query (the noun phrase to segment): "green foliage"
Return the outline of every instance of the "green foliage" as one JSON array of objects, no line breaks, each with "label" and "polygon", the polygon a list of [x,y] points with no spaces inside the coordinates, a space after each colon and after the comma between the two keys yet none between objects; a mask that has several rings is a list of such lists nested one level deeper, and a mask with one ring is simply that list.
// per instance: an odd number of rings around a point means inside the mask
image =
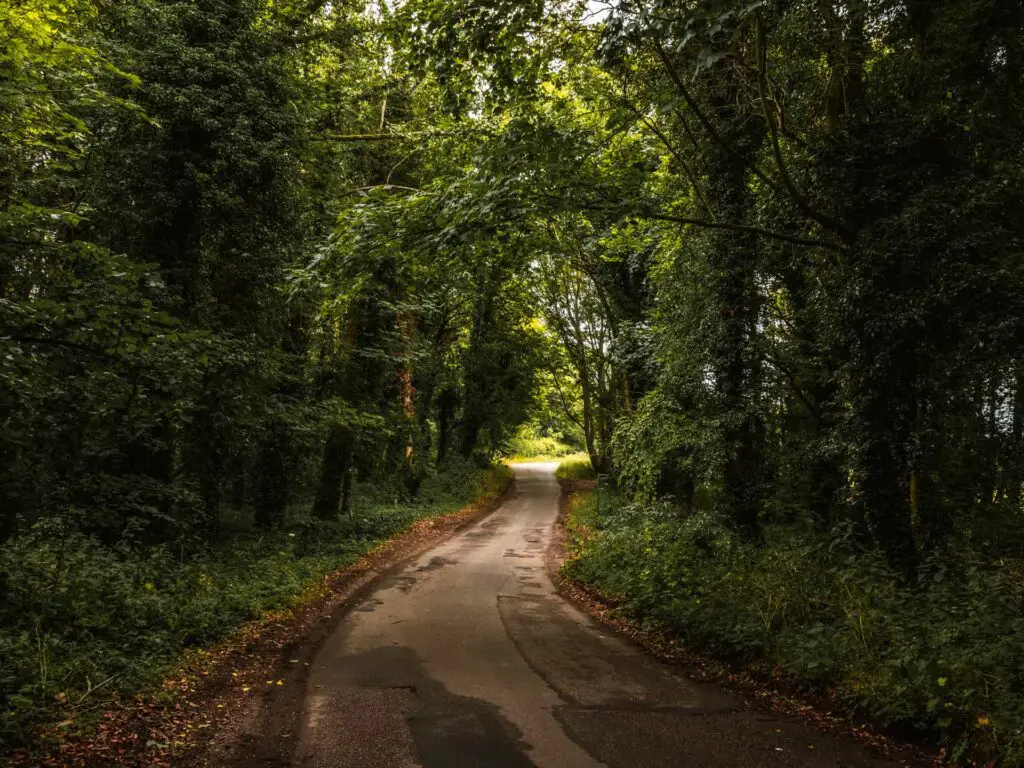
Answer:
[{"label": "green foliage", "polygon": [[0,582],[5,592],[0,618],[0,746],[11,747],[31,738],[33,726],[72,718],[76,727],[85,727],[113,693],[124,695],[156,685],[173,669],[177,655],[186,647],[207,645],[268,610],[290,605],[327,573],[350,563],[381,541],[399,533],[418,520],[451,513],[478,499],[497,499],[507,485],[511,473],[504,466],[478,470],[460,464],[424,480],[417,499],[409,499],[404,489],[361,486],[356,490],[352,513],[341,521],[316,521],[302,508],[294,508],[279,531],[262,535],[245,527],[201,557],[183,561],[169,547],[154,547],[144,554],[121,547],[109,547],[75,529],[73,516],[43,520],[0,550]]},{"label": "green foliage", "polygon": [[[547,14],[544,3],[533,1],[488,0],[484,2],[437,2],[433,0],[415,0],[399,5],[394,24],[402,42],[400,49],[421,76],[431,70],[444,90],[443,108],[460,115],[481,100],[491,106],[519,96],[522,89],[534,87],[544,72],[550,53],[543,47],[532,43],[539,37],[550,33],[558,14]],[[482,93],[479,86],[481,78],[488,84]]]},{"label": "green foliage", "polygon": [[637,499],[650,501],[669,494],[672,482],[687,481],[692,485],[699,465],[696,454],[705,447],[703,434],[697,428],[692,416],[665,394],[665,390],[659,387],[646,394],[628,420],[624,420],[615,434],[615,455],[620,458],[618,469],[618,482]]},{"label": "green foliage", "polygon": [[505,443],[503,454],[511,460],[557,458],[568,455],[574,452],[573,447],[563,442],[555,436],[542,435],[533,424],[528,423],[520,427],[518,431]]},{"label": "green foliage", "polygon": [[591,480],[596,478],[596,473],[589,456],[585,454],[579,454],[563,459],[559,464],[556,471],[557,479],[570,481],[577,480]]},{"label": "green foliage", "polygon": [[[625,497],[605,523],[595,509],[593,545],[575,567],[626,599],[632,610],[726,652],[773,659],[804,679],[836,684],[889,719],[931,724],[1020,760],[1019,738],[1007,725],[1021,660],[993,632],[1016,628],[1024,486],[1024,237],[1023,10],[1011,2],[726,1],[617,3],[598,20],[583,2],[411,0],[386,7],[336,3],[0,0],[0,554],[33,594],[30,614],[73,626],[109,570],[118,615],[171,616],[185,598],[157,572],[177,573],[196,590],[203,567],[232,562],[222,542],[250,509],[267,547],[315,546],[290,511],[308,500],[327,541],[358,539],[360,514],[436,493],[434,469],[506,453],[557,455],[582,448]],[[9,611],[12,656],[74,663]],[[223,630],[201,607],[178,621],[200,640]],[[97,655],[76,638],[83,666],[68,678],[99,684]],[[380,533],[407,520],[398,507],[367,525]],[[174,599],[137,593],[137,570]],[[104,618],[85,626],[97,637],[130,621]],[[226,596],[225,627],[250,603]],[[958,672],[969,648],[987,677]],[[66,577],[65,561],[83,574],[80,597]],[[46,578],[69,599],[47,607]],[[956,609],[960,631],[938,614],[944,602]],[[31,710],[55,678],[27,694]],[[187,641],[168,629],[168,649]],[[928,675],[947,681],[929,695]]]},{"label": "green foliage", "polygon": [[1023,629],[1024,586],[1018,565],[992,563],[979,552],[937,553],[913,586],[902,586],[877,552],[864,551],[845,531],[826,535],[768,526],[763,545],[754,545],[733,533],[725,520],[711,513],[683,515],[677,507],[631,504],[604,488],[575,500],[570,513],[574,558],[565,566],[567,575],[591,586],[613,601],[622,614],[692,645],[776,671],[810,688],[835,690],[850,712],[939,733],[956,757],[1001,753],[1011,766],[1024,759],[1024,742],[1018,728],[1024,705],[1024,652],[1018,640]]}]

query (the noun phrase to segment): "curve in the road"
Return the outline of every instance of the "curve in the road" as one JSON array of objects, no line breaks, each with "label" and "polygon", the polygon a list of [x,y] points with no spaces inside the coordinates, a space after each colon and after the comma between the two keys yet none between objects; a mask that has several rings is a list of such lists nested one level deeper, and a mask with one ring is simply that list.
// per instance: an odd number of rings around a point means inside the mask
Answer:
[{"label": "curve in the road", "polygon": [[584,615],[557,595],[545,566],[560,494],[552,464],[518,464],[516,495],[491,516],[387,577],[334,631],[313,660],[291,756],[291,764],[311,768],[593,768],[796,766],[890,766],[850,741],[824,734],[797,720],[780,719],[748,709],[720,688],[691,682]]}]

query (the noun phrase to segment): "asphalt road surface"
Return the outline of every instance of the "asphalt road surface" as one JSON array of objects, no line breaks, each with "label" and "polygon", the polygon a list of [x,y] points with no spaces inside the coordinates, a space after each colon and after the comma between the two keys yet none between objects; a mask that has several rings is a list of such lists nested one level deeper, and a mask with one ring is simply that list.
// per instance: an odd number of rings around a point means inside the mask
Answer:
[{"label": "asphalt road surface", "polygon": [[720,688],[692,682],[587,617],[555,594],[545,562],[560,495],[552,464],[517,465],[517,493],[494,514],[392,574],[337,625],[312,662],[297,732],[290,735],[291,764],[308,768],[589,768],[600,765],[615,768],[743,768],[749,766],[892,766],[846,738],[828,735],[801,721],[775,717],[750,708]]}]

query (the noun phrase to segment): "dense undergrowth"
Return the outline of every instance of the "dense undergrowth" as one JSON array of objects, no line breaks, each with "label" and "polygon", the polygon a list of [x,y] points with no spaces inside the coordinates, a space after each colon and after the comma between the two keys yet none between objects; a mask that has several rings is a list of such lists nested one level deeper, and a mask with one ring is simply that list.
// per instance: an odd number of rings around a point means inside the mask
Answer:
[{"label": "dense undergrowth", "polygon": [[809,689],[833,691],[851,713],[938,734],[954,759],[999,757],[1004,765],[1024,766],[1024,576],[1018,563],[994,563],[960,540],[922,566],[916,582],[902,587],[877,553],[865,551],[840,531],[817,534],[790,526],[767,526],[760,547],[741,539],[710,512],[688,515],[671,506],[628,504],[608,487],[576,494],[570,507],[571,560],[564,566],[568,576],[599,591],[624,616],[697,648],[779,674]]},{"label": "dense undergrowth", "polygon": [[452,513],[478,498],[496,498],[506,487],[511,471],[502,466],[479,470],[464,465],[425,479],[415,499],[403,498],[401,490],[357,485],[352,512],[335,522],[315,521],[304,509],[293,509],[282,529],[271,533],[238,530],[199,556],[182,563],[169,548],[159,548],[144,552],[107,547],[81,534],[62,535],[59,522],[45,521],[0,549],[0,583],[6,592],[0,613],[0,751],[33,739],[37,726],[62,720],[68,728],[87,725],[114,692],[125,694],[156,685],[173,669],[177,656],[186,648],[210,643],[266,611],[294,603],[308,587],[329,572],[349,564],[383,540],[401,532],[420,519]]}]

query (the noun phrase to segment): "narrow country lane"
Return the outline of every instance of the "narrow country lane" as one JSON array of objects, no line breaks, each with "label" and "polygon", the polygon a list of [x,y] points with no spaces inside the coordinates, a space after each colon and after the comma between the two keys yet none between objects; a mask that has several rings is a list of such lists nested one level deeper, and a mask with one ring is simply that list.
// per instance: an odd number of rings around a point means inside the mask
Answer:
[{"label": "narrow country lane", "polygon": [[295,734],[264,734],[265,739],[292,744],[290,764],[312,768],[514,768],[667,767],[818,766],[889,766],[852,742],[826,735],[799,721],[780,719],[743,707],[737,699],[718,688],[689,681],[583,615],[557,595],[547,574],[546,557],[560,494],[553,464],[517,465],[517,494],[494,514],[392,574],[341,621],[312,662]]}]

